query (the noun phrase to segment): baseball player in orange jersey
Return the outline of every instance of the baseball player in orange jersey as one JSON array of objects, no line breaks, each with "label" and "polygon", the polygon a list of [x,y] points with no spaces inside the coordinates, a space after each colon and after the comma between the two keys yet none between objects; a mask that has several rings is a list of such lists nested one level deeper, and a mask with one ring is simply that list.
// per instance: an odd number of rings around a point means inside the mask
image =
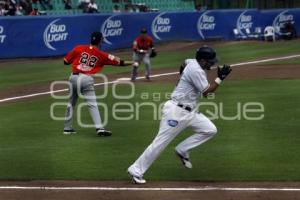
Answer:
[{"label": "baseball player in orange jersey", "polygon": [[[140,36],[135,39],[133,45],[133,60],[139,63],[139,64],[143,61],[145,65],[145,78],[148,80],[150,80],[151,67],[150,59],[151,57],[155,57],[157,54],[154,47],[153,43],[153,39],[149,36],[147,34],[147,30],[142,28]],[[137,74],[137,66],[135,67],[133,67],[131,80],[134,81],[136,80]]]},{"label": "baseball player in orange jersey", "polygon": [[70,92],[71,93],[70,102],[67,108],[64,126],[63,134],[72,134],[76,133],[72,125],[74,108],[76,104],[78,98],[80,94],[83,96],[88,106],[89,111],[93,121],[95,125],[96,131],[99,136],[111,136],[111,132],[107,130],[103,127],[100,115],[97,104],[94,86],[94,80],[92,75],[102,71],[104,65],[108,65],[125,66],[136,64],[135,62],[131,61],[124,61],[117,57],[104,52],[98,49],[98,47],[101,43],[103,39],[102,33],[98,32],[93,32],[91,35],[91,41],[90,45],[79,45],[77,46],[65,56],[64,61],[65,65],[72,65],[72,73],[69,80],[71,85]]}]

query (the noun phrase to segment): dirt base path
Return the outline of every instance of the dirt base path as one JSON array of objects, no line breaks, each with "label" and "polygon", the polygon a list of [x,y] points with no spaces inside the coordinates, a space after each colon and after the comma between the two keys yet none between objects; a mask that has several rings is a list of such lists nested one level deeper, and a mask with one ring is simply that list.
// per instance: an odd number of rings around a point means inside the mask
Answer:
[{"label": "dirt base path", "polygon": [[[123,200],[151,200],[155,199],[160,200],[197,200],[201,199],[206,200],[231,200],[235,199],[240,200],[295,200],[300,199],[300,183],[298,182],[239,182],[222,182],[218,183],[208,182],[151,182],[144,185],[134,185],[129,182],[119,181],[88,182],[80,181],[31,181],[29,182],[0,182],[0,199],[11,200],[15,199],[30,200],[36,199],[41,200],[45,199],[50,200],[54,199],[75,200]],[[3,186],[19,186],[20,189],[3,189]],[[193,189],[196,191],[188,191]],[[295,190],[293,191],[286,191],[288,190]]]},{"label": "dirt base path", "polygon": [[[271,79],[300,79],[300,66],[294,65],[278,65],[274,66],[270,65],[256,65],[254,66],[248,66],[236,67],[233,71],[227,80],[248,80]],[[30,85],[20,87],[16,87],[10,90],[0,91],[0,100],[7,98],[32,94],[50,91],[51,82],[46,82],[46,83]],[[151,83],[176,83],[180,75],[176,75],[161,76],[152,78]],[[119,78],[129,78],[131,74],[125,73],[119,73],[117,74],[112,74],[108,75],[108,81],[113,81]],[[163,69],[159,69],[153,70],[152,74],[154,75],[175,72],[179,69],[176,68],[167,68]],[[208,76],[211,80],[216,77],[216,70],[208,71]],[[148,83],[145,79],[141,79],[136,82],[136,84]],[[62,89],[66,89],[66,85],[62,85],[59,87],[54,88],[55,90]],[[103,81],[96,79],[95,83],[100,83]],[[32,98],[38,98],[37,96]],[[25,100],[21,99],[19,100]]]}]

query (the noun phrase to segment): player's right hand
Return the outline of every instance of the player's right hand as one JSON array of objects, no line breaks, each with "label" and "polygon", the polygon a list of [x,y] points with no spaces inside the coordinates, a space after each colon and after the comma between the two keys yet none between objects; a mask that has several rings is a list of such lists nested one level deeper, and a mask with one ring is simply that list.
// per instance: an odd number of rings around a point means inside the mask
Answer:
[{"label": "player's right hand", "polygon": [[227,64],[223,65],[223,67],[218,67],[218,73],[217,71],[218,77],[222,80],[223,80],[230,74],[232,70],[230,66],[231,65],[225,65]]}]

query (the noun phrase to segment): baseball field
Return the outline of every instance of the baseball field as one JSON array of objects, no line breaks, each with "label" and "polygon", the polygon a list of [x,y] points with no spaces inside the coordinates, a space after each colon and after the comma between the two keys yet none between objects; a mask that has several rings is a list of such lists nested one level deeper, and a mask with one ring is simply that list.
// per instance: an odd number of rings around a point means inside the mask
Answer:
[{"label": "baseball field", "polygon": [[[149,183],[140,190],[130,190],[136,185],[131,185],[126,170],[144,150],[157,133],[159,125],[159,106],[168,99],[168,95],[173,89],[179,77],[176,72],[184,59],[194,57],[195,50],[205,43],[197,42],[165,43],[157,46],[158,56],[152,60],[153,76],[150,82],[143,79],[144,68],[140,65],[139,72],[141,78],[133,84],[122,82],[113,82],[117,79],[130,77],[131,68],[106,67],[103,72],[111,83],[104,84],[101,78],[96,79],[98,84],[95,91],[100,95],[106,91],[107,95],[99,99],[101,116],[107,123],[106,127],[114,133],[112,137],[98,137],[93,127],[86,128],[78,125],[77,121],[87,124],[93,124],[85,105],[75,120],[76,135],[63,135],[63,121],[51,118],[51,112],[58,118],[64,117],[67,99],[56,99],[49,94],[50,86],[53,81],[67,80],[71,69],[63,65],[62,58],[5,60],[0,63],[0,185],[0,199],[179,199],[299,199],[299,189],[288,191],[283,188],[300,188],[300,147],[300,122],[299,118],[300,108],[300,40],[269,43],[253,41],[243,42],[212,42],[206,43],[216,49],[221,64],[244,64],[233,67],[233,71],[228,78],[221,86],[214,97],[200,100],[204,104],[199,107],[199,111],[212,118],[218,129],[218,133],[214,138],[192,152],[191,159],[194,166],[192,170],[184,169],[174,152],[174,146],[192,133],[190,129],[179,135],[166,149],[145,175]],[[131,50],[124,50],[111,53],[127,59],[131,59]],[[5,188],[7,186],[33,186],[37,188],[27,189]],[[214,69],[207,73],[211,81],[217,75]],[[178,190],[173,192],[172,188],[194,188],[195,190]],[[55,92],[57,96],[64,97],[68,92]],[[226,190],[226,188],[249,188],[244,190]],[[271,190],[257,190],[251,191],[251,188],[266,188]],[[65,88],[65,85],[57,85],[54,90]],[[44,189],[57,185],[57,189]],[[271,59],[266,62],[260,62],[265,59]],[[114,112],[118,104],[118,113]],[[73,189],[61,189],[73,186]],[[75,187],[87,187],[78,190]],[[248,61],[260,61],[252,63]],[[110,190],[102,187],[110,187]],[[120,96],[127,98],[116,98]]]}]

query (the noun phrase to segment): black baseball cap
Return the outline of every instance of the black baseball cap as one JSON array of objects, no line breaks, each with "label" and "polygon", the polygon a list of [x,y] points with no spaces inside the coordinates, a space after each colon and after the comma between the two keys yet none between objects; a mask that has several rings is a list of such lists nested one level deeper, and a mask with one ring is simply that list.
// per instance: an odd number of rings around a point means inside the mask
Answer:
[{"label": "black baseball cap", "polygon": [[146,34],[147,33],[147,29],[146,28],[142,28],[140,32],[143,34]]},{"label": "black baseball cap", "polygon": [[92,45],[96,45],[100,44],[103,38],[103,36],[101,32],[97,31],[95,33],[94,31],[91,35],[91,43]]}]

